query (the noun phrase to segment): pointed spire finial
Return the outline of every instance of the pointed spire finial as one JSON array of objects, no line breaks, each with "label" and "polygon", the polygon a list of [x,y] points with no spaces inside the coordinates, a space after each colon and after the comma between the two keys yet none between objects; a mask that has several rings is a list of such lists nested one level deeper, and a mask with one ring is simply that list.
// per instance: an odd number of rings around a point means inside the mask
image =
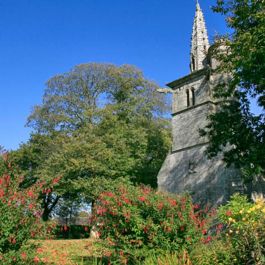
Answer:
[{"label": "pointed spire finial", "polygon": [[200,9],[200,7],[199,0],[196,0],[196,9]]},{"label": "pointed spire finial", "polygon": [[208,36],[206,27],[202,10],[201,9],[198,0],[196,0],[196,11],[193,26],[191,50],[190,67],[192,72],[204,68],[204,63],[209,46]]}]

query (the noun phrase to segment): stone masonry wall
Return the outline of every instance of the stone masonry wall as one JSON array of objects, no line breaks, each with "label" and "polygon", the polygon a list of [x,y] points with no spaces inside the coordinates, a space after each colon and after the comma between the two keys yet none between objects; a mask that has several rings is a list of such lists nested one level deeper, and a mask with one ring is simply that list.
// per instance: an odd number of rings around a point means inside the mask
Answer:
[{"label": "stone masonry wall", "polygon": [[226,168],[225,164],[220,156],[210,160],[206,157],[205,152],[207,145],[199,146],[179,152],[169,154],[166,159],[158,175],[158,184],[159,190],[176,193],[180,193],[189,192],[192,196],[195,202],[204,205],[208,204],[214,206],[224,203],[229,199],[230,195],[237,191],[240,191],[242,187],[239,177],[239,172],[233,168]]}]

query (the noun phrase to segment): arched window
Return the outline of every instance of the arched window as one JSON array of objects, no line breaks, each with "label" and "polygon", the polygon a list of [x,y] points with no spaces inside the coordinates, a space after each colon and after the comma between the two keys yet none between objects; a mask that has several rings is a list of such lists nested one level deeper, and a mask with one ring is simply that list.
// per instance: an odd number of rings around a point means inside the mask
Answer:
[{"label": "arched window", "polygon": [[190,96],[188,88],[186,91],[187,97],[187,107],[191,106],[190,105]]},{"label": "arched window", "polygon": [[192,95],[192,104],[194,107],[195,103],[195,89],[193,88],[191,89]]}]

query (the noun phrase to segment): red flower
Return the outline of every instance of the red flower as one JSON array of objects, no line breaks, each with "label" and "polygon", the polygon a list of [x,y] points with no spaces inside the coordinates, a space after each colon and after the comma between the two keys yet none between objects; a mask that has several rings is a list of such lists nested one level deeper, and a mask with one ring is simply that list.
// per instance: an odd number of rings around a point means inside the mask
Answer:
[{"label": "red flower", "polygon": [[102,215],[107,212],[107,209],[105,208],[99,207],[96,212],[98,215]]},{"label": "red flower", "polygon": [[143,187],[142,190],[144,194],[149,194],[151,191],[152,190],[148,187]]},{"label": "red flower", "polygon": [[43,249],[41,248],[37,248],[36,251],[38,253],[42,253],[43,251]]},{"label": "red flower", "polygon": [[198,204],[196,204],[192,207],[196,210],[198,210],[200,207],[200,205]]},{"label": "red flower", "polygon": [[130,200],[126,198],[123,198],[123,202],[126,204],[129,204],[130,202]]},{"label": "red flower", "polygon": [[142,196],[138,198],[139,201],[144,202],[146,198]]},{"label": "red flower", "polygon": [[220,231],[223,229],[223,224],[218,224],[217,226],[217,230]]},{"label": "red flower", "polygon": [[56,177],[58,178],[54,178],[52,182],[52,184],[57,184],[61,178],[62,177]]},{"label": "red flower", "polygon": [[232,216],[232,212],[229,210],[228,211],[227,210],[225,214],[227,215],[225,216]]},{"label": "red flower", "polygon": [[33,263],[38,263],[40,260],[36,255],[33,260],[35,262]]},{"label": "red flower", "polygon": [[3,189],[0,189],[0,198],[4,197],[5,192],[4,191]]},{"label": "red flower", "polygon": [[106,191],[105,196],[110,197],[114,197],[114,194],[111,192],[107,192]]},{"label": "red flower", "polygon": [[110,202],[105,200],[101,200],[101,203],[104,205],[109,205],[110,203]]},{"label": "red flower", "polygon": [[29,190],[27,193],[27,195],[31,198],[35,197],[34,196],[34,194],[32,190]]},{"label": "red flower", "polygon": [[209,243],[212,239],[211,236],[208,236],[207,238],[203,240],[204,245],[205,244]]},{"label": "red flower", "polygon": [[176,206],[177,204],[176,200],[171,200],[169,201],[171,205],[172,206]]},{"label": "red flower", "polygon": [[160,212],[163,208],[164,206],[164,204],[162,202],[160,202],[157,207]]},{"label": "red flower", "polygon": [[180,229],[182,231],[186,230],[185,229],[185,226],[181,226]]},{"label": "red flower", "polygon": [[181,212],[177,212],[177,214],[181,221],[182,219],[183,221],[183,217]]},{"label": "red flower", "polygon": [[21,255],[21,259],[24,260],[27,258],[27,254],[24,252],[22,252]]},{"label": "red flower", "polygon": [[168,233],[170,233],[172,230],[172,228],[168,226],[164,228],[164,231]]}]

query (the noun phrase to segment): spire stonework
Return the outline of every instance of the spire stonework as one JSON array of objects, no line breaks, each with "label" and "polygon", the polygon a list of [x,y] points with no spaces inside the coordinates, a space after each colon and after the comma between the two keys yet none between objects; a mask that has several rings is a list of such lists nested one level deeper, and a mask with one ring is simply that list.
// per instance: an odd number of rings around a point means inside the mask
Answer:
[{"label": "spire stonework", "polygon": [[191,45],[190,62],[190,66],[191,72],[199,70],[204,68],[204,62],[210,45],[209,44],[208,36],[204,18],[203,13],[201,9],[198,1],[197,0],[196,7],[196,11],[193,25],[192,38]]}]

